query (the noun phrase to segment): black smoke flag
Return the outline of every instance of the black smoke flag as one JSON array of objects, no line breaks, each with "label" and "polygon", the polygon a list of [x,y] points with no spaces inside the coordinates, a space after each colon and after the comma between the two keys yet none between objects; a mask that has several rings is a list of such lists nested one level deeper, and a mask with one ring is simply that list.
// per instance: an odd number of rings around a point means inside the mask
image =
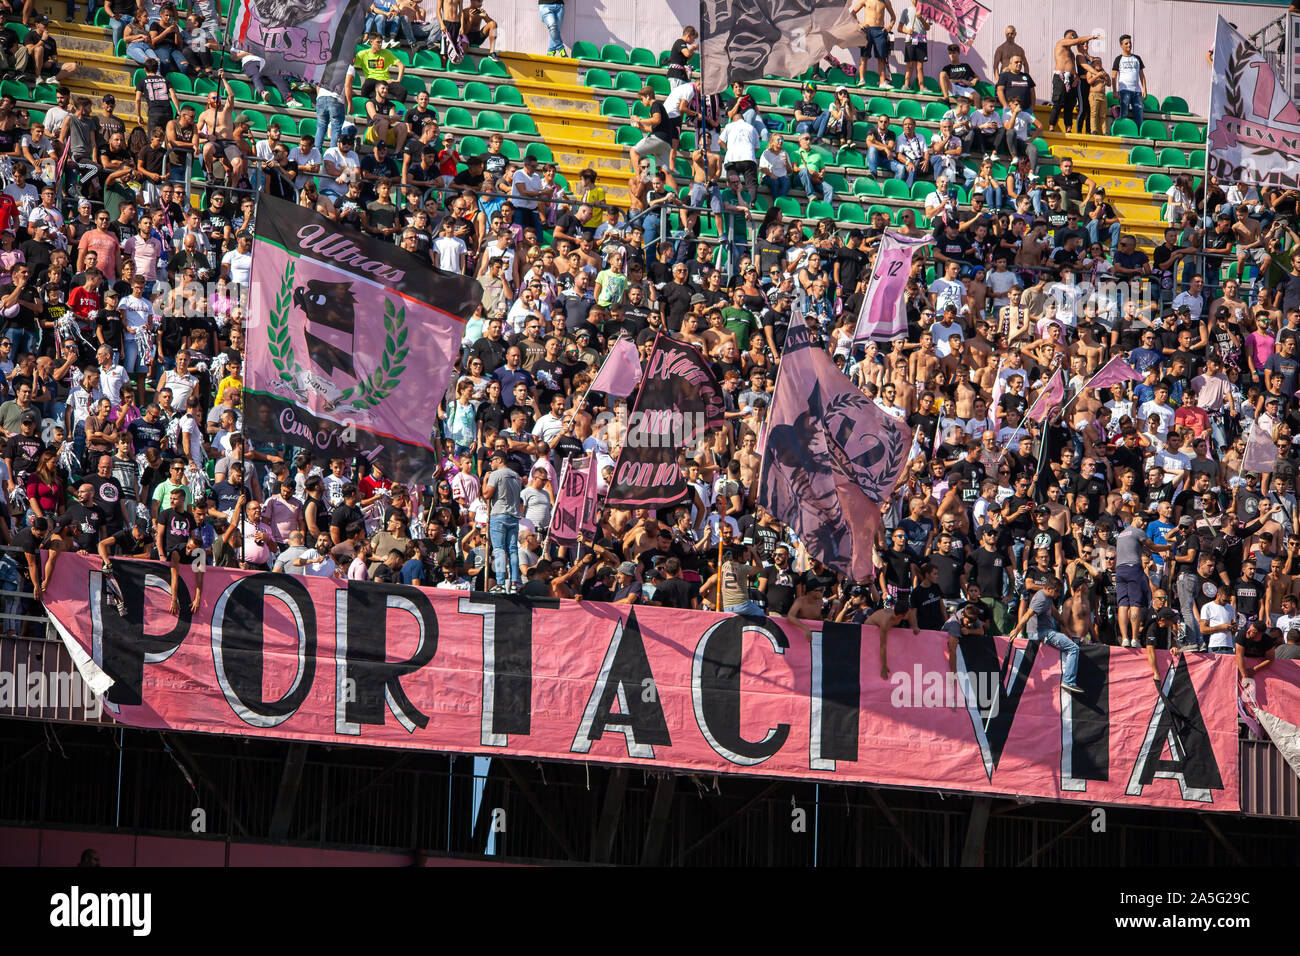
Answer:
[{"label": "black smoke flag", "polygon": [[706,431],[725,423],[721,386],[698,348],[661,334],[657,335],[641,381],[634,409],[629,417],[608,498],[607,504],[634,507],[656,507],[684,500],[688,488],[679,461],[682,450],[696,442]]},{"label": "black smoke flag", "polygon": [[400,481],[427,479],[440,458],[435,437],[438,407],[450,380],[464,331],[465,318],[481,299],[481,286],[466,276],[443,272],[387,242],[358,233],[340,233],[336,224],[305,208],[263,195],[260,200],[253,251],[253,285],[246,329],[245,426],[250,437],[309,448],[318,458],[362,456],[383,466],[387,478]]},{"label": "black smoke flag", "polygon": [[703,68],[702,87],[705,94],[718,93],[733,81],[747,82],[766,75],[797,76],[818,62],[836,45],[861,46],[862,33],[851,11],[853,0],[704,0],[701,5],[701,59]]}]

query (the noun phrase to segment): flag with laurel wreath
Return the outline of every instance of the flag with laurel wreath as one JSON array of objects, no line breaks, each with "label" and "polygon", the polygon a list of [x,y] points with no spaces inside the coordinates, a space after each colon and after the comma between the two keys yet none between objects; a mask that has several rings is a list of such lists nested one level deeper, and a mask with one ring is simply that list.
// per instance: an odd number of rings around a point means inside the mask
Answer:
[{"label": "flag with laurel wreath", "polygon": [[453,373],[467,317],[481,298],[480,284],[466,276],[443,272],[389,243],[362,234],[340,231],[336,224],[305,208],[263,195],[256,220],[250,305],[246,326],[245,427],[250,437],[309,449],[318,459],[362,457],[382,465],[386,477],[400,481],[427,479],[440,460],[437,411]]}]

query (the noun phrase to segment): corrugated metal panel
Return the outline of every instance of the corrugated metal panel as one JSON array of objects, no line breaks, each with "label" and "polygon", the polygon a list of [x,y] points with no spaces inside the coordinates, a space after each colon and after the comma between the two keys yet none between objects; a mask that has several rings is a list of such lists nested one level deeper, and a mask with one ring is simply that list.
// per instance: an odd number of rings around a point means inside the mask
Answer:
[{"label": "corrugated metal panel", "polygon": [[1241,740],[1240,745],[1240,794],[1242,812],[1249,815],[1300,818],[1300,779],[1273,745],[1267,741]]}]

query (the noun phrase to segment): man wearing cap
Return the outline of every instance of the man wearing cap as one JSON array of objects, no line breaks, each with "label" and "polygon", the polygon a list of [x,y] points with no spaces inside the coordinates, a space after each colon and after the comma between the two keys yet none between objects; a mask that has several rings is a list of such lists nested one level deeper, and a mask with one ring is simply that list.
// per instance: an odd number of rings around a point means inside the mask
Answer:
[{"label": "man wearing cap", "polygon": [[637,579],[637,565],[631,561],[624,561],[617,568],[612,599],[612,603],[632,605],[641,603],[642,597],[642,585]]},{"label": "man wearing cap", "polygon": [[518,555],[518,545],[521,487],[520,477],[507,465],[506,451],[499,449],[493,452],[489,460],[492,469],[483,481],[482,496],[489,505],[489,536],[493,553],[494,573],[498,590],[513,591],[520,582]]}]

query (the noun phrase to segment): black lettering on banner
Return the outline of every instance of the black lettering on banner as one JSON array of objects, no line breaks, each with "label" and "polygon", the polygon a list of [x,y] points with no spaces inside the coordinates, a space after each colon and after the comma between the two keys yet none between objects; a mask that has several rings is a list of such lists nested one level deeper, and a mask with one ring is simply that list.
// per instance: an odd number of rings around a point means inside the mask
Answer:
[{"label": "black lettering on banner", "polygon": [[[317,621],[313,600],[305,585],[291,575],[262,572],[237,579],[224,590],[216,602],[211,622],[211,644],[217,680],[231,708],[242,721],[256,727],[265,728],[277,726],[292,716],[307,698],[312,686],[316,665]],[[279,600],[291,615],[297,640],[295,676],[288,690],[278,701],[263,701],[265,636],[264,616],[266,600]]]},{"label": "black lettering on banner", "polygon": [[[1134,764],[1126,791],[1126,795],[1140,797],[1145,787],[1157,778],[1174,779],[1178,784],[1182,800],[1203,803],[1213,803],[1212,790],[1223,789],[1222,778],[1201,712],[1185,657],[1175,656],[1160,685],[1161,693],[1156,701],[1138,757]],[[1168,760],[1162,757],[1167,744],[1170,756]]]},{"label": "black lettering on banner", "polygon": [[826,621],[819,631],[814,632],[811,646],[810,769],[835,771],[835,760],[857,761],[858,750],[860,698],[861,630],[860,626]]},{"label": "black lettering on banner", "polygon": [[[336,688],[335,707],[336,733],[360,735],[362,725],[383,725],[385,704],[408,734],[425,727],[430,718],[413,705],[401,685],[401,679],[427,665],[436,653],[438,637],[438,619],[428,595],[413,587],[386,583],[353,581],[336,592]],[[417,632],[416,648],[408,660],[400,662],[388,661],[387,620],[389,610],[399,610],[410,616]]]},{"label": "black lettering on banner", "polygon": [[507,747],[509,734],[528,735],[531,731],[532,647],[532,611],[535,606],[551,610],[559,608],[558,599],[530,599],[514,596],[476,592],[472,598],[459,598],[458,613],[480,615],[483,619],[483,691],[481,707],[481,746]]},{"label": "black lettering on banner", "polygon": [[692,666],[692,698],[697,724],[712,749],[731,763],[746,766],[758,765],[777,753],[788,737],[790,725],[783,722],[770,729],[760,741],[742,739],[740,732],[741,694],[740,679],[744,634],[754,632],[766,637],[775,652],[782,655],[790,645],[781,631],[770,626],[763,618],[730,616],[709,628],[697,643]]},{"label": "black lettering on banner", "polygon": [[[653,677],[634,609],[625,622],[617,621],[598,675],[571,747],[573,753],[588,753],[593,741],[600,739],[607,728],[624,736],[629,757],[654,759],[653,745],[671,746],[671,740],[659,695],[642,694],[644,681]],[[618,711],[612,709],[616,700]]]},{"label": "black lettering on banner", "polygon": [[[994,637],[971,637],[963,636],[958,643],[957,673],[981,753],[987,777],[991,781],[1010,733],[1018,705],[1026,687],[1040,646],[1038,641],[1030,641],[1020,647],[1012,642],[1005,664],[999,660]],[[991,687],[995,682],[998,689],[997,699],[982,703],[975,687]]]},{"label": "black lettering on banner", "polygon": [[165,661],[180,647],[189,631],[191,620],[191,597],[183,575],[179,576],[180,592],[177,596],[180,612],[165,633],[147,634],[144,628],[146,590],[157,587],[171,598],[170,566],[161,562],[145,561],[115,561],[113,575],[122,593],[127,614],[119,615],[104,586],[104,573],[98,570],[90,571],[90,598],[92,659],[115,681],[103,697],[112,712],[116,712],[120,706],[141,705],[144,664]]},{"label": "black lettering on banner", "polygon": [[1060,790],[1083,793],[1087,780],[1104,781],[1109,780],[1109,673],[1110,651],[1106,645],[1081,644],[1076,683],[1084,692],[1080,696],[1061,691],[1062,747],[1061,778]]}]

